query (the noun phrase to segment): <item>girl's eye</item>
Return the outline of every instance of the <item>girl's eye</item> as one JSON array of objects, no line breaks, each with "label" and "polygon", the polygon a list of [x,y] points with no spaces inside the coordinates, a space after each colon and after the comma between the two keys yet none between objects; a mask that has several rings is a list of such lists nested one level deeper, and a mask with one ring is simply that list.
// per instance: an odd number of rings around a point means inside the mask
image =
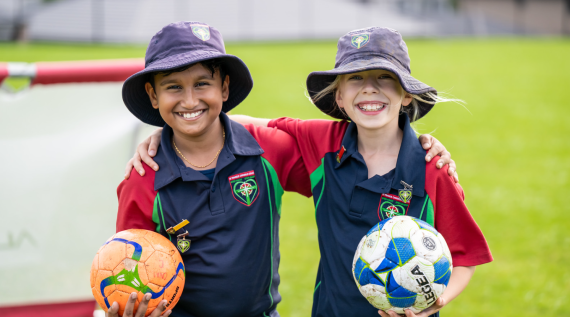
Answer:
[{"label": "girl's eye", "polygon": [[392,76],[385,74],[381,75],[380,74],[379,79],[393,79]]},{"label": "girl's eye", "polygon": [[349,76],[349,80],[358,80],[362,79],[362,76],[358,75],[354,75],[350,77]]}]

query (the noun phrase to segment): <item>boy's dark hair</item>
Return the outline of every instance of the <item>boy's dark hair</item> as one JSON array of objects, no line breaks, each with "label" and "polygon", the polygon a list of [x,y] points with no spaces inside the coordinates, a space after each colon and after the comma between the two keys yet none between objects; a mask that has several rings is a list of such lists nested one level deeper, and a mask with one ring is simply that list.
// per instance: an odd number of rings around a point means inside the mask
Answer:
[{"label": "boy's dark hair", "polygon": [[162,71],[152,72],[148,74],[147,80],[155,90],[154,77],[158,74],[162,74],[166,76],[176,72],[180,72],[184,71],[197,64],[200,64],[206,68],[210,71],[213,77],[216,70],[219,70],[220,76],[223,85],[226,76],[226,72],[225,72],[223,63],[221,59],[211,59],[184,66],[178,68],[172,69],[166,71]]}]

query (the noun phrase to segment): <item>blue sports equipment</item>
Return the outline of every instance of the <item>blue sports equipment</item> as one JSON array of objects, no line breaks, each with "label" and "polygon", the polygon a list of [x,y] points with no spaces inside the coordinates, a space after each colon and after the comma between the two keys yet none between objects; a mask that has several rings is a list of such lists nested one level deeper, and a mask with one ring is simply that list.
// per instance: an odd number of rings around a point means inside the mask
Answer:
[{"label": "blue sports equipment", "polygon": [[392,310],[399,314],[404,314],[405,308],[417,313],[432,305],[443,292],[448,284],[452,270],[452,261],[449,249],[442,235],[429,224],[419,219],[407,216],[396,216],[384,220],[373,227],[361,240],[356,251],[353,263],[353,276],[362,295],[375,307],[385,311]]}]

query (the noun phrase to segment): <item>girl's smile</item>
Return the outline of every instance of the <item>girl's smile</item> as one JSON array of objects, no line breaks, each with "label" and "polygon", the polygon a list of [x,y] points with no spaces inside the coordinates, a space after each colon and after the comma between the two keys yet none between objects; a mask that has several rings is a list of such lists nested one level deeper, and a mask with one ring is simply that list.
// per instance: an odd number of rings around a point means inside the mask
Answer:
[{"label": "girl's smile", "polygon": [[381,112],[386,109],[386,103],[373,101],[365,101],[357,104],[356,106],[360,111],[366,115],[375,115]]}]

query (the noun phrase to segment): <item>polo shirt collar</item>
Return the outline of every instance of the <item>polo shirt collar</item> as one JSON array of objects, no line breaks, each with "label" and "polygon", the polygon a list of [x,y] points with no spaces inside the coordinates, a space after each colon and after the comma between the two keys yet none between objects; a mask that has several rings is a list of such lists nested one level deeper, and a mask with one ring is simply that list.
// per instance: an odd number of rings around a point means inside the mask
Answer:
[{"label": "polo shirt collar", "polygon": [[[172,141],[173,129],[169,126],[165,124],[161,137],[161,142],[154,160],[161,167],[155,174],[154,190],[158,190],[179,178],[185,181],[209,181],[209,179],[199,171],[186,167],[176,153],[172,145]],[[220,112],[220,120],[225,130],[226,137],[223,148],[219,155],[215,170],[214,180],[218,172],[236,159],[235,156],[257,156],[263,154],[264,152],[257,142],[245,127],[237,122],[230,120],[226,113]]]},{"label": "polo shirt collar", "polygon": [[[394,176],[390,187],[397,190],[404,189],[404,185],[400,183],[402,181],[413,186],[412,194],[420,197],[424,197],[425,175],[425,151],[420,144],[414,130],[411,128],[409,119],[406,113],[401,113],[398,120],[399,127],[403,130],[403,137],[397,160]],[[337,159],[344,146],[344,152],[335,165],[335,169],[339,168],[351,157],[366,164],[358,152],[357,139],[358,134],[356,124],[352,121],[348,126],[343,138],[341,148],[337,154]]]}]

